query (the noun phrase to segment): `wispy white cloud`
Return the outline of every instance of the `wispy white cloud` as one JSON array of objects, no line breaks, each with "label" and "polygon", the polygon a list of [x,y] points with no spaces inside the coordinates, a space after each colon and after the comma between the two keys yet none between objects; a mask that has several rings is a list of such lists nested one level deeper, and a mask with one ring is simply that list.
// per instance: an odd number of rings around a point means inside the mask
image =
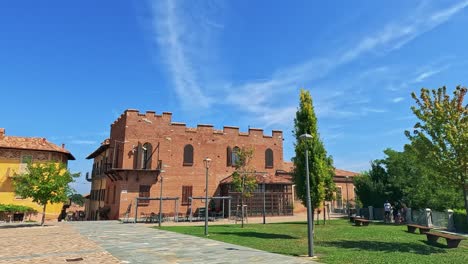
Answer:
[{"label": "wispy white cloud", "polygon": [[342,55],[338,61],[340,63],[345,63],[355,59],[365,53],[379,48],[384,54],[394,50],[399,49],[415,38],[435,28],[448,20],[456,14],[468,6],[468,0],[466,0],[441,10],[438,10],[428,14],[428,10],[423,8],[411,16],[405,19],[399,19],[398,22],[390,23],[385,26],[383,30],[375,33],[363,38],[356,46]]},{"label": "wispy white cloud", "polygon": [[[309,82],[325,76],[339,66],[350,62],[357,59],[363,55],[372,51],[379,50],[379,54],[384,54],[399,49],[418,36],[435,28],[445,22],[468,5],[468,0],[442,10],[439,10],[429,13],[429,19],[427,19],[427,10],[421,10],[421,12],[417,17],[412,16],[397,22],[392,22],[385,26],[383,30],[376,32],[365,37],[354,46],[350,47],[347,52],[333,56],[329,58],[312,59],[303,63],[282,69],[273,74],[267,80],[248,82],[235,89],[235,93],[228,97],[229,102],[249,111],[256,114],[264,115],[265,111],[270,109],[265,108],[265,104],[272,101],[271,98],[278,95],[278,90],[284,90],[289,91],[294,87],[305,87]],[[346,118],[354,116],[365,115],[369,113],[382,113],[387,111],[383,109],[369,108],[361,108],[360,112],[343,110],[341,107],[337,107],[333,102],[326,102],[318,101],[316,110],[318,115],[340,118]],[[388,71],[388,67],[383,66],[362,73],[363,79],[366,75],[377,74],[382,74]],[[236,95],[239,91],[246,91],[250,98],[240,98]],[[369,98],[361,98],[354,101],[359,104],[370,102]],[[424,75],[419,77],[426,78],[443,70],[428,72]],[[270,123],[275,123],[272,118]]]},{"label": "wispy white cloud", "polygon": [[165,1],[151,1],[154,28],[153,37],[159,45],[161,49],[170,72],[170,76],[174,84],[175,90],[179,98],[185,106],[191,106],[196,105],[204,107],[208,107],[212,104],[213,99],[205,95],[199,84],[198,75],[191,57],[195,47],[189,46],[192,41],[186,39],[195,35],[188,26],[185,20],[179,13],[178,1],[167,0]]},{"label": "wispy white cloud", "polygon": [[[174,84],[176,93],[183,105],[190,107],[198,105],[204,107],[227,104],[233,106],[237,110],[249,113],[249,118],[255,118],[267,126],[281,125],[293,118],[297,103],[295,96],[299,87],[309,87],[311,82],[324,77],[341,65],[347,64],[368,54],[378,54],[383,55],[401,48],[419,36],[430,31],[449,20],[455,15],[468,6],[468,0],[463,1],[443,9],[434,10],[427,6],[420,7],[408,17],[400,18],[385,25],[382,29],[371,33],[364,36],[353,45],[348,45],[344,52],[321,58],[310,58],[296,64],[278,69],[264,79],[255,79],[237,83],[227,80],[221,80],[223,88],[221,92],[211,93],[210,80],[204,78],[196,65],[201,65],[196,58],[199,54],[209,54],[198,43],[206,30],[224,30],[224,25],[216,20],[202,14],[201,28],[193,25],[178,1],[151,1],[154,28],[153,35],[164,57],[169,69],[169,74]],[[339,118],[362,116],[372,113],[383,113],[388,110],[374,107],[370,98],[356,95],[352,98],[348,96],[340,96],[332,100],[320,97],[313,99],[316,106],[317,115]],[[441,71],[428,69],[428,71],[419,73],[414,80],[423,80]],[[389,69],[385,66],[373,69],[369,74],[383,74]],[[343,103],[350,106],[353,102],[361,106],[353,108],[343,108]],[[401,102],[402,98],[393,98],[393,102]],[[392,86],[393,90],[398,90],[397,86]],[[206,63],[202,67],[210,67]],[[214,68],[220,65],[210,65]]]},{"label": "wispy white cloud", "polygon": [[365,115],[369,113],[384,113],[389,111],[385,109],[375,108],[367,107],[363,107],[362,109],[361,107],[361,112],[364,116]]},{"label": "wispy white cloud", "polygon": [[443,66],[432,67],[428,69],[426,69],[420,72],[411,82],[412,83],[420,83],[431,77],[444,71],[450,67],[450,65],[441,65]]},{"label": "wispy white cloud", "polygon": [[97,143],[97,141],[89,140],[72,140],[68,143],[78,145],[96,145]]},{"label": "wispy white cloud", "polygon": [[427,71],[420,74],[413,80],[413,83],[417,83],[422,82],[426,79],[440,72],[440,70],[429,70],[431,71]]},{"label": "wispy white cloud", "polygon": [[394,98],[391,100],[393,103],[397,103],[402,101],[406,98],[402,97],[398,97]]}]

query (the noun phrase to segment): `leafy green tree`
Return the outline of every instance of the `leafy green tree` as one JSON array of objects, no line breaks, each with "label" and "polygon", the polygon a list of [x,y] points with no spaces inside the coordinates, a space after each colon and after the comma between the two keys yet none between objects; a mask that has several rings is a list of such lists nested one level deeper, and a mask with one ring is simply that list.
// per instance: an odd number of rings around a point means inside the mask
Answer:
[{"label": "leafy green tree", "polygon": [[440,171],[440,175],[463,191],[463,197],[468,220],[468,192],[465,187],[468,183],[468,104],[464,105],[464,97],[467,92],[467,88],[458,86],[454,91],[452,99],[447,93],[445,86],[436,90],[421,89],[419,97],[414,93],[411,94],[417,105],[411,108],[413,112],[420,121],[415,124],[413,135],[408,131],[405,132],[408,138],[416,144],[411,144],[421,160],[429,160],[436,170]]},{"label": "leafy green tree", "polygon": [[29,163],[27,166],[27,172],[13,176],[13,182],[16,194],[24,198],[31,198],[33,202],[37,203],[43,207],[43,214],[41,222],[41,226],[44,224],[46,207],[48,203],[60,203],[68,201],[68,197],[73,193],[73,189],[69,185],[69,183],[74,182],[73,178],[79,177],[79,174],[71,174],[65,165],[61,163],[48,162],[46,163]]},{"label": "leafy green tree", "polygon": [[396,198],[388,197],[390,193],[386,190],[386,185],[388,177],[387,173],[383,167],[380,159],[375,161],[371,162],[371,168],[369,171],[365,172],[358,176],[354,177],[354,183],[356,190],[356,194],[359,198],[359,199],[365,207],[370,206],[378,207],[382,207],[384,203],[387,199],[391,200]]},{"label": "leafy green tree", "polygon": [[69,196],[70,202],[74,203],[80,206],[83,206],[84,202],[85,204],[85,199],[81,194],[75,193]]},{"label": "leafy green tree", "polygon": [[433,167],[428,161],[418,159],[418,158],[411,145],[406,145],[404,151],[400,152],[390,149],[385,150],[385,158],[380,160],[376,160],[372,162],[370,170],[355,178],[356,194],[362,202],[364,206],[382,207],[385,200],[389,200],[393,202],[400,201],[413,208],[424,208],[428,207],[437,210],[441,210],[449,208],[457,208],[461,205],[459,197],[460,191],[455,188],[453,184],[448,183]]},{"label": "leafy green tree", "polygon": [[[294,122],[294,136],[296,137],[295,150],[293,178],[298,196],[305,206],[307,206],[306,177],[306,173],[305,150],[309,152],[308,158],[310,182],[310,190],[311,210],[312,212],[311,219],[314,219],[314,209],[319,207],[326,197],[326,190],[330,185],[327,186],[327,180],[334,173],[331,158],[327,154],[318,132],[317,123],[317,119],[315,114],[311,94],[307,91],[301,88],[300,95],[300,102]],[[299,137],[304,134],[310,134],[313,138],[304,140]],[[313,234],[313,225],[312,232]]]},{"label": "leafy green tree", "polygon": [[232,176],[233,180],[232,183],[234,190],[241,193],[240,197],[241,199],[241,216],[242,218],[241,223],[241,227],[244,228],[244,206],[245,198],[251,197],[253,191],[256,189],[257,185],[255,170],[250,163],[254,156],[254,149],[250,148],[243,147],[236,152],[237,157],[235,160],[235,170]]}]

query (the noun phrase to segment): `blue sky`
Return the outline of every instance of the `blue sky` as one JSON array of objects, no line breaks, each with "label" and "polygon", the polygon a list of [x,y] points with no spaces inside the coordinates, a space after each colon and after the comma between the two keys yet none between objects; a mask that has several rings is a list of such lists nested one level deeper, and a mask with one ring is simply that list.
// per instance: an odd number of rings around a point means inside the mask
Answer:
[{"label": "blue sky", "polygon": [[[173,120],[194,126],[198,123],[209,123],[220,129],[224,125],[238,126],[245,132],[249,126],[263,128],[268,135],[272,129],[282,129],[285,135],[284,148],[286,161],[293,156],[293,120],[298,103],[298,92],[301,87],[310,90],[318,117],[320,134],[330,155],[334,157],[335,167],[355,171],[368,170],[370,160],[382,157],[382,151],[388,147],[400,150],[407,140],[402,132],[416,123],[409,108],[413,103],[410,93],[423,87],[436,88],[445,85],[451,89],[458,85],[467,85],[468,48],[468,1],[163,1],[84,1],[18,1],[4,1],[0,5],[0,126],[5,128],[8,135],[45,137],[57,144],[65,143],[78,160],[70,163],[70,169],[84,173],[91,170],[91,162],[84,159],[109,135],[110,124],[126,109],[154,110],[158,113],[165,111],[173,112]],[[79,192],[86,193],[90,189],[83,176],[74,185]]]}]

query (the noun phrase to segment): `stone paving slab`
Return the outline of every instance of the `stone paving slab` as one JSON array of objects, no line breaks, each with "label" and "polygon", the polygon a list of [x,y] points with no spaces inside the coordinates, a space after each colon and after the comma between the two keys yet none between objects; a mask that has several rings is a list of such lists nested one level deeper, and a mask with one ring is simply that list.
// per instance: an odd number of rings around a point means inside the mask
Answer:
[{"label": "stone paving slab", "polygon": [[76,259],[82,259],[82,260],[69,263],[100,263],[109,264],[120,263],[120,261],[108,253],[94,242],[83,237],[67,224],[56,223],[51,226],[46,226],[42,227],[38,226],[22,226],[12,227],[11,225],[6,228],[0,228],[0,264],[13,263],[68,263],[67,260]]},{"label": "stone paving slab", "polygon": [[206,263],[204,264],[240,263],[244,264],[251,263],[289,263],[293,264],[316,263],[309,259],[276,254],[249,248],[202,238],[149,228],[148,225],[136,224],[122,224],[116,221],[98,221],[94,222],[74,222],[70,224],[83,235],[97,243],[114,256],[124,263]]}]

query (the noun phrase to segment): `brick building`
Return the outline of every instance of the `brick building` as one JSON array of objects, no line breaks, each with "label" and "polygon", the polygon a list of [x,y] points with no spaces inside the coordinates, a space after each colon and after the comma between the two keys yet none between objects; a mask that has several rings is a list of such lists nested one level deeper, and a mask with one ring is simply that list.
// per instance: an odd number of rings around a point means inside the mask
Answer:
[{"label": "brick building", "polygon": [[[273,130],[271,135],[264,135],[262,129],[251,128],[246,132],[240,132],[238,127],[225,126],[222,130],[217,130],[211,125],[199,125],[195,128],[191,128],[182,123],[171,122],[171,113],[165,112],[158,116],[152,110],[142,114],[136,110],[127,110],[111,125],[110,138],[104,141],[87,159],[94,159],[93,171],[89,179],[92,183],[88,213],[88,219],[98,219],[98,210],[103,211],[109,219],[124,218],[127,212],[133,218],[135,213],[135,205],[138,205],[138,216],[159,211],[159,200],[135,200],[139,197],[160,197],[162,188],[162,197],[177,198],[178,212],[184,215],[190,210],[190,197],[205,197],[205,176],[206,170],[203,160],[208,157],[212,160],[209,168],[208,196],[232,196],[232,208],[237,206],[236,194],[230,187],[230,176],[234,171],[233,163],[236,158],[236,151],[240,148],[245,147],[254,148],[254,157],[251,163],[258,173],[259,193],[262,184],[265,183],[268,215],[289,215],[302,207],[294,198],[294,187],[289,173],[292,163],[283,161],[283,136],[282,131]],[[164,200],[163,205],[163,212],[171,214],[176,212],[175,200]],[[253,200],[249,205],[248,213],[252,215],[258,214],[260,205]],[[194,199],[192,206],[193,213],[205,206],[203,201]],[[221,210],[223,201],[218,200],[210,206],[217,211]]]}]

